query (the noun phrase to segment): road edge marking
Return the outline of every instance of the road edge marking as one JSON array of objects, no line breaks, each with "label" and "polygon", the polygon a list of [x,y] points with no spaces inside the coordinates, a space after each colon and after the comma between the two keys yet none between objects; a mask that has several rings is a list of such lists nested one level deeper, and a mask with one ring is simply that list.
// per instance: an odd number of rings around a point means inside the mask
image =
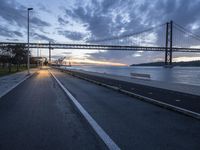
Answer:
[{"label": "road edge marking", "polygon": [[49,71],[50,73],[57,82],[62,89],[68,96],[73,103],[80,112],[82,115],[87,121],[92,128],[100,138],[110,150],[120,150],[119,146],[113,141],[110,137],[98,124],[90,115],[76,99],[64,86],[55,76],[51,71]]},{"label": "road edge marking", "polygon": [[36,72],[29,74],[31,75],[26,75],[25,78],[24,78],[20,81],[7,90],[0,95],[0,99],[1,98],[7,94],[18,86],[26,80],[35,74],[37,71],[34,71]]}]

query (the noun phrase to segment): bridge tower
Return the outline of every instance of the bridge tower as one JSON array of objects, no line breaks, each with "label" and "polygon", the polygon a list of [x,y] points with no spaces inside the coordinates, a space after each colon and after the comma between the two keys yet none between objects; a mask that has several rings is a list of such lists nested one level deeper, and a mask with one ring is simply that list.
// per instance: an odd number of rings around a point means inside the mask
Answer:
[{"label": "bridge tower", "polygon": [[172,67],[172,48],[173,44],[172,46],[173,42],[172,44],[173,40],[173,21],[171,21],[169,22],[171,23],[167,22],[166,27],[166,42],[165,57],[165,67]]},{"label": "bridge tower", "polygon": [[53,48],[51,46],[51,42],[49,42],[49,64],[51,64],[51,51]]}]

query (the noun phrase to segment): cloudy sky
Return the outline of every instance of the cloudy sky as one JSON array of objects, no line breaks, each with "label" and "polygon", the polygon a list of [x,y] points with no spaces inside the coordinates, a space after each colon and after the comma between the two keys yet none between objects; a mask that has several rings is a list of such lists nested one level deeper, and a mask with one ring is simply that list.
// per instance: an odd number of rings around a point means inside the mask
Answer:
[{"label": "cloudy sky", "polygon": [[[83,42],[88,40],[101,39],[108,37],[123,35],[124,34],[137,32],[166,22],[172,20],[191,31],[197,34],[200,34],[200,0],[122,0],[0,0],[0,41],[9,41],[26,42],[27,14],[27,8],[32,7],[35,9],[30,13],[31,23],[31,33],[30,38],[31,42],[48,42],[48,41],[60,43],[64,43]],[[59,50],[54,50],[52,53],[54,58],[65,57],[72,60],[81,62],[100,63],[102,62],[107,63],[126,64],[139,63],[164,60],[164,53],[154,52],[119,52],[103,51]],[[200,54],[194,54],[178,53],[174,55],[174,61],[200,59]],[[42,50],[42,55],[47,56],[48,54],[46,50]],[[36,55],[36,50],[32,50],[33,55]]]}]

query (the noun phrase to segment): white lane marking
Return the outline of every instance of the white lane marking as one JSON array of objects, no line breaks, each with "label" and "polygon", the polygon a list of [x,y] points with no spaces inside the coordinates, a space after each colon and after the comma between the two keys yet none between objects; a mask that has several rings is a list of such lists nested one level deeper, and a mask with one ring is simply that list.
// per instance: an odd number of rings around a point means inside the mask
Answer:
[{"label": "white lane marking", "polygon": [[19,85],[26,80],[32,76],[35,72],[31,74],[26,76],[26,77],[19,82],[14,85],[10,88],[1,94],[0,93],[0,98],[7,94],[8,93]]},{"label": "white lane marking", "polygon": [[119,146],[113,141],[110,137],[98,124],[89,114],[82,106],[73,96],[63,85],[55,76],[50,70],[50,72],[51,74],[60,86],[68,96],[70,99],[81,113],[91,126],[97,134],[110,150],[120,150]]}]

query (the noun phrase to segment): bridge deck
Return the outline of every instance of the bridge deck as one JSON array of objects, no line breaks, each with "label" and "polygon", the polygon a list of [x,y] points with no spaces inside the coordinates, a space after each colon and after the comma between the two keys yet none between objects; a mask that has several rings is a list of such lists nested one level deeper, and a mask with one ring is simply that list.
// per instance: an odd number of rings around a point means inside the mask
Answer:
[{"label": "bridge deck", "polygon": [[[73,49],[92,50],[105,50],[124,51],[166,51],[166,47],[154,46],[146,46],[128,45],[113,45],[99,44],[81,43],[68,44],[60,43],[29,43],[29,47],[32,48],[57,49]],[[200,48],[181,47],[172,47],[172,51],[175,52],[200,52]],[[4,47],[10,45],[15,45],[20,44],[26,46],[24,47],[28,47],[28,43],[10,42],[0,42],[0,47]],[[168,47],[167,49],[169,49]]]}]

